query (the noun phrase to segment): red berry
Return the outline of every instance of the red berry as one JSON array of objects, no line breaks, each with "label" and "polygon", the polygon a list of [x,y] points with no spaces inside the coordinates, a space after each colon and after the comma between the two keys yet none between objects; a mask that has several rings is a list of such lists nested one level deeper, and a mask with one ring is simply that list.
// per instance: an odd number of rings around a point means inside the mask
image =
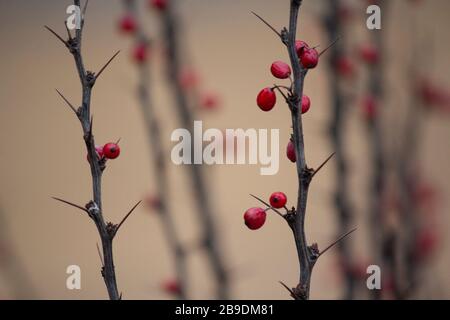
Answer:
[{"label": "red berry", "polygon": [[359,49],[359,54],[361,58],[365,63],[370,64],[376,64],[379,60],[379,55],[378,51],[373,45],[367,44],[366,44]]},{"label": "red berry", "polygon": [[374,97],[370,95],[369,95],[365,97],[362,102],[362,110],[364,115],[367,120],[372,120],[376,115],[377,110],[377,105],[376,101]]},{"label": "red berry", "polygon": [[305,49],[309,49],[309,47],[307,43],[301,40],[297,40],[295,43],[295,47],[298,57],[300,58],[302,54]]},{"label": "red berry", "polygon": [[304,95],[302,97],[302,114],[306,113],[310,109],[311,103],[310,98],[308,96]]},{"label": "red berry", "polygon": [[138,63],[142,63],[146,61],[148,56],[147,44],[142,43],[140,44],[139,44],[134,48],[133,55],[134,60]]},{"label": "red berry", "polygon": [[319,54],[316,49],[312,48],[305,48],[302,52],[300,56],[300,61],[304,68],[309,69],[315,68],[317,65],[319,61]]},{"label": "red berry", "polygon": [[291,139],[288,143],[286,150],[286,154],[288,158],[290,161],[295,163],[296,161],[296,157],[295,148],[294,144],[292,140]]},{"label": "red berry", "polygon": [[355,67],[353,62],[349,57],[345,56],[342,56],[337,59],[335,67],[337,72],[340,76],[349,78],[355,75]]},{"label": "red berry", "polygon": [[119,23],[120,30],[126,33],[133,33],[136,29],[136,22],[132,15],[126,15],[122,17]]},{"label": "red berry", "polygon": [[[95,148],[99,159],[102,159],[104,155],[103,148],[102,146],[96,146]],[[90,154],[87,154],[87,158],[88,162],[90,162],[89,155]]]},{"label": "red berry", "polygon": [[199,76],[193,69],[184,69],[180,72],[179,77],[179,82],[183,89],[187,90],[191,89],[195,87],[199,84],[200,81]]},{"label": "red berry", "polygon": [[276,95],[273,89],[268,87],[260,91],[257,97],[257,104],[260,108],[261,110],[266,111],[266,112],[271,110],[275,105],[276,101]]},{"label": "red berry", "polygon": [[271,72],[273,76],[279,79],[284,79],[289,78],[289,77],[291,74],[291,70],[290,66],[286,63],[282,61],[276,61],[272,63],[271,68]]},{"label": "red berry", "polygon": [[245,224],[249,229],[254,230],[261,228],[264,224],[266,219],[266,214],[265,210],[259,207],[254,207],[249,209],[245,212],[244,217]]},{"label": "red berry", "polygon": [[205,93],[201,98],[200,104],[202,108],[210,110],[217,109],[215,108],[219,107],[220,101],[219,97],[215,94],[211,93]]},{"label": "red berry", "polygon": [[287,196],[282,192],[274,192],[270,197],[270,203],[272,207],[277,208],[277,209],[282,208],[286,205],[287,201]]},{"label": "red berry", "polygon": [[106,143],[103,148],[103,152],[104,156],[108,159],[116,159],[120,154],[120,148],[118,144],[114,143]]},{"label": "red berry", "polygon": [[181,293],[181,289],[179,284],[177,280],[173,279],[169,279],[162,283],[161,287],[166,293],[174,295],[178,295]]},{"label": "red berry", "polygon": [[149,2],[152,7],[158,10],[162,11],[166,9],[168,2],[168,0],[150,0]]}]

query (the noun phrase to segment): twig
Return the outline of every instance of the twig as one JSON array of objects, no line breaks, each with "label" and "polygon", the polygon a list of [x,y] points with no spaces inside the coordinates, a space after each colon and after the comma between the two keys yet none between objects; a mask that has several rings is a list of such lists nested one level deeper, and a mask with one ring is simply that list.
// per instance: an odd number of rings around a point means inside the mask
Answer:
[{"label": "twig", "polygon": [[[214,213],[212,209],[211,201],[208,195],[205,177],[201,166],[197,165],[190,165],[189,168],[191,177],[193,184],[194,198],[197,203],[199,219],[202,223],[204,247],[208,255],[217,285],[217,298],[222,299],[228,299],[229,291],[228,277],[217,237],[218,233],[213,219]],[[175,9],[176,1],[170,1],[167,7],[161,14],[164,33],[164,37],[167,42],[167,55],[168,79],[170,88],[175,99],[175,106],[182,126],[192,132],[194,119],[186,94],[181,86],[179,80],[181,61],[181,53],[178,40],[178,19],[175,14]]]},{"label": "twig", "polygon": [[[177,293],[179,299],[187,299],[187,294],[186,290],[188,281],[188,276],[186,254],[186,248],[181,241],[175,225],[172,213],[170,211],[170,204],[167,197],[169,190],[165,153],[160,125],[157,116],[155,107],[151,100],[149,63],[144,60],[137,68],[139,78],[138,97],[148,138],[150,155],[152,160],[151,164],[155,175],[155,181],[157,193],[159,215],[167,242],[174,260],[177,282],[179,289]],[[134,37],[134,45],[139,45],[143,42],[149,42],[148,36],[145,32],[138,16],[138,10],[136,0],[123,0],[125,11],[135,20],[136,26],[136,31]]]},{"label": "twig", "polygon": [[[345,151],[344,131],[346,127],[345,124],[348,99],[340,84],[342,80],[336,67],[337,60],[344,55],[343,47],[346,46],[341,42],[330,48],[330,65],[331,63],[329,82],[332,100],[332,115],[329,127],[329,135],[336,153],[336,182],[334,188],[334,201],[336,209],[338,222],[338,234],[342,234],[348,230],[352,221],[352,211],[349,193],[349,185],[348,166]],[[344,265],[341,269],[345,283],[344,296],[345,299],[353,299],[355,295],[355,288],[356,280],[351,268],[354,262],[351,247],[347,242],[343,242],[338,246],[339,258]],[[337,39],[338,35],[344,33],[341,16],[339,18],[339,11],[342,4],[342,0],[328,0],[328,10],[329,14],[322,18],[326,29],[329,41]]]},{"label": "twig", "polygon": [[[89,217],[93,220],[97,228],[102,244],[104,265],[102,269],[102,275],[111,300],[118,300],[120,297],[118,292],[113,257],[112,243],[115,233],[113,228],[114,224],[105,222],[102,209],[101,184],[101,180],[104,167],[104,163],[100,163],[96,151],[94,138],[92,130],[93,120],[90,109],[91,105],[91,94],[96,78],[91,70],[86,72],[81,51],[83,28],[76,30],[75,37],[66,41],[50,28],[46,26],[47,29],[65,44],[74,58],[76,67],[82,88],[82,101],[80,109],[76,113],[81,124],[83,132],[83,136],[87,150],[91,173],[93,193],[93,199],[83,208],[79,206],[62,199],[56,198],[55,199],[88,212]],[[82,25],[84,25],[84,17],[87,5],[87,0],[83,10]],[[80,7],[80,0],[73,0],[76,6]],[[110,63],[112,59],[104,65],[106,66]],[[67,103],[66,99],[58,92]],[[99,74],[105,69],[103,67]],[[73,106],[69,104],[74,111]]]},{"label": "twig", "polygon": [[56,91],[60,96],[72,110],[78,117],[78,115],[77,110],[75,108],[65,97],[58,89],[55,89]]},{"label": "twig", "polygon": [[100,70],[98,73],[95,77],[96,81],[99,78],[102,73],[108,66],[113,60],[120,52],[120,50],[116,52],[107,62]]}]

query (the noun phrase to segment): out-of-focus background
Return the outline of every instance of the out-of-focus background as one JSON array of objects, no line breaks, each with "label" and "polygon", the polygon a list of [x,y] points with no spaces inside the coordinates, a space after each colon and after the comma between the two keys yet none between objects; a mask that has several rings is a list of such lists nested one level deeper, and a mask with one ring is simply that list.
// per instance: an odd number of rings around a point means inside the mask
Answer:
[{"label": "out-of-focus background", "polygon": [[[0,202],[1,212],[0,239],[0,299],[21,298],[59,299],[107,299],[96,246],[99,240],[94,224],[83,213],[50,199],[55,195],[82,205],[91,198],[90,173],[79,122],[55,93],[55,88],[61,90],[69,100],[78,105],[80,100],[80,87],[72,56],[43,26],[48,25],[64,35],[65,9],[72,1],[2,1],[0,7],[1,76],[0,81]],[[179,0],[177,11],[180,18],[184,59],[201,74],[201,90],[220,94],[220,108],[198,111],[195,118],[203,121],[204,128],[280,128],[280,171],[274,176],[260,176],[259,165],[218,165],[206,168],[209,196],[213,203],[217,232],[230,276],[231,297],[237,299],[287,299],[288,294],[278,281],[295,286],[298,280],[298,264],[293,238],[288,226],[271,212],[264,227],[257,231],[249,231],[244,224],[242,216],[247,208],[258,205],[250,193],[266,198],[274,191],[285,191],[291,205],[295,205],[297,186],[295,167],[285,156],[285,146],[290,134],[289,110],[280,99],[273,111],[264,114],[256,107],[255,98],[259,90],[274,83],[268,67],[275,60],[289,60],[286,51],[272,32],[249,12],[256,11],[278,28],[288,24],[289,1],[235,0]],[[92,103],[95,137],[98,144],[121,139],[122,155],[109,163],[103,179],[103,212],[108,220],[118,222],[134,203],[155,191],[147,140],[136,93],[137,73],[130,53],[133,41],[118,31],[117,22],[123,11],[122,1],[92,0],[89,5],[84,36],[83,51],[87,68],[96,71],[119,48],[122,52],[95,85]],[[415,54],[417,65],[442,86],[450,88],[449,40],[448,36],[450,4],[447,0],[421,1],[419,9],[412,1],[393,0],[382,26],[386,49],[385,115],[387,140],[391,142],[398,138],[395,130],[402,122],[410,100],[405,84],[408,78],[406,61],[411,58],[414,39],[427,39]],[[113,243],[119,289],[125,299],[151,299],[172,298],[160,288],[162,282],[174,276],[174,268],[157,214],[143,205],[129,219]],[[450,299],[450,239],[445,231],[450,225],[449,208],[450,168],[448,164],[450,128],[448,114],[425,113],[418,145],[423,176],[435,186],[438,196],[436,214],[439,242],[432,258],[420,267],[423,271],[416,297]],[[364,117],[357,103],[351,102],[346,111],[345,147],[350,169],[350,194],[357,231],[346,240],[360,261],[370,261],[368,206],[370,171],[370,149]],[[331,111],[328,76],[328,64],[324,62],[308,74],[305,90],[312,100],[311,110],[303,117],[308,165],[316,168],[333,150],[328,134]],[[152,39],[151,61],[152,71],[151,90],[161,123],[167,157],[171,151],[170,133],[179,127],[171,93],[164,75],[164,53],[158,13],[142,2],[140,14]],[[336,238],[338,223],[333,199],[336,166],[331,162],[316,177],[311,185],[306,226],[308,240],[324,247]],[[195,243],[200,229],[187,168],[169,163],[170,203],[183,243]],[[311,291],[311,299],[340,299],[343,286],[335,248],[321,258],[314,269]],[[297,37],[324,48],[329,44],[321,18],[326,1],[303,1]],[[199,250],[189,255],[189,298],[214,298],[214,287],[204,251]],[[356,45],[371,38],[366,26],[365,1],[349,1],[354,10],[347,44]],[[66,285],[66,267],[73,264],[81,266],[81,290],[67,290]],[[356,95],[363,85],[357,80],[351,87]],[[360,62],[356,72],[367,73]]]}]

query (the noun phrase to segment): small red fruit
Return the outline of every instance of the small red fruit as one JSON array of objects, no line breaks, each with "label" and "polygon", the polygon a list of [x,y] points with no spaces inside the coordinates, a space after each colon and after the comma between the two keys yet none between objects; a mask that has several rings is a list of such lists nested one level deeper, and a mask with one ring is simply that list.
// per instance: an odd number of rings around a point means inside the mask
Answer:
[{"label": "small red fruit", "polygon": [[286,205],[287,201],[287,196],[282,192],[275,192],[271,194],[270,199],[270,203],[272,207],[277,208],[277,209],[282,208]]},{"label": "small red fruit", "polygon": [[177,280],[173,279],[169,279],[162,283],[161,287],[166,293],[174,295],[178,295],[181,293],[181,289],[179,284]]},{"label": "small red fruit", "polygon": [[188,90],[194,88],[199,85],[200,79],[200,78],[196,71],[192,69],[188,69],[186,68],[181,71],[179,75],[179,79],[178,79],[180,84],[184,90]]},{"label": "small red fruit", "polygon": [[304,95],[302,97],[302,114],[306,113],[310,109],[311,103],[310,98],[308,96]]},{"label": "small red fruit", "polygon": [[273,89],[269,87],[267,87],[260,91],[257,97],[257,104],[260,108],[262,110],[266,112],[271,110],[275,105],[276,101],[276,95]]},{"label": "small red fruit", "polygon": [[301,40],[297,40],[295,43],[295,47],[298,57],[300,58],[302,54],[305,49],[309,49],[309,47],[307,43]]},{"label": "small red fruit", "polygon": [[350,78],[354,76],[355,72],[355,67],[352,60],[349,57],[345,56],[340,56],[336,61],[336,65],[335,65],[337,73],[341,76],[343,77]]},{"label": "small red fruit", "polygon": [[146,61],[148,57],[148,54],[147,45],[143,43],[139,44],[134,48],[133,55],[134,60],[138,63],[142,63]]},{"label": "small red fruit", "polygon": [[149,2],[152,7],[161,11],[165,10],[167,6],[168,2],[168,0],[150,0]]},{"label": "small red fruit", "polygon": [[316,67],[319,61],[319,54],[316,49],[312,48],[304,48],[300,56],[300,61],[304,68],[309,69],[311,69]]},{"label": "small red fruit", "polygon": [[103,152],[104,156],[108,159],[116,159],[120,154],[120,148],[118,144],[110,142],[110,143],[105,144],[103,148]]},{"label": "small red fruit", "polygon": [[371,120],[376,116],[377,108],[377,103],[374,97],[370,95],[369,95],[365,97],[364,98],[362,102],[362,108],[363,114],[367,120]]},{"label": "small red fruit", "polygon": [[218,96],[216,94],[212,93],[205,93],[201,98],[200,104],[203,109],[213,110],[218,108],[220,104],[220,100]]},{"label": "small red fruit", "polygon": [[273,76],[279,79],[284,79],[289,78],[289,77],[291,74],[291,70],[290,66],[286,63],[282,61],[276,61],[272,63],[271,68],[271,72]]},{"label": "small red fruit", "polygon": [[133,33],[136,29],[136,22],[132,15],[126,15],[124,16],[123,16],[119,22],[119,24],[120,30],[124,32],[125,33]]},{"label": "small red fruit", "polygon": [[370,64],[376,64],[379,60],[379,55],[378,51],[374,46],[370,44],[366,44],[359,49],[359,53],[360,57],[365,63]]},{"label": "small red fruit", "polygon": [[[104,155],[103,148],[102,146],[96,146],[95,148],[99,159],[102,159]],[[88,162],[90,162],[89,155],[90,154],[87,154],[87,158]]]},{"label": "small red fruit", "polygon": [[292,140],[291,139],[288,143],[286,150],[286,154],[288,159],[292,162],[295,163],[296,161],[296,157],[295,148],[294,144]]},{"label": "small red fruit", "polygon": [[254,207],[249,209],[245,212],[244,217],[245,224],[249,229],[254,230],[261,228],[264,224],[266,219],[266,211],[263,209],[259,207]]}]

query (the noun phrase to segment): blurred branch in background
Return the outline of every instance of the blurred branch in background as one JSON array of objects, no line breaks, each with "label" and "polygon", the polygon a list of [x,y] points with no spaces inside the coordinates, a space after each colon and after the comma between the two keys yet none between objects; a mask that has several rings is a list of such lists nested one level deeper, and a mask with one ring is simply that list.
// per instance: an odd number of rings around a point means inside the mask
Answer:
[{"label": "blurred branch in background", "polygon": [[149,37],[146,33],[138,15],[138,4],[136,0],[123,0],[124,6],[126,11],[120,22],[120,26],[123,32],[133,33],[134,45],[134,60],[138,74],[139,83],[137,92],[149,144],[148,148],[150,153],[152,169],[155,175],[154,186],[156,189],[155,195],[149,195],[147,201],[148,205],[159,211],[159,213],[167,243],[170,249],[174,261],[176,273],[176,279],[163,286],[165,290],[181,299],[186,299],[187,295],[188,271],[187,273],[186,249],[181,242],[179,235],[174,222],[174,216],[170,209],[170,204],[167,198],[169,191],[167,171],[166,164],[168,160],[165,156],[166,155],[161,134],[160,121],[157,116],[157,111],[154,104],[151,100],[151,93],[150,64],[147,56],[147,51],[151,45]]},{"label": "blurred branch in background", "polygon": [[[385,51],[383,31],[386,28],[387,4],[384,0],[371,1],[381,7],[381,11],[383,15],[383,29],[377,30],[369,30],[371,42],[362,47],[361,52],[362,57],[368,65],[368,91],[366,96],[363,101],[363,110],[365,114],[369,140],[371,163],[369,166],[372,172],[369,182],[370,186],[368,192],[369,209],[368,207],[370,240],[373,263],[381,267],[384,275],[391,274],[391,271],[386,272],[385,255],[392,255],[392,252],[385,252],[386,246],[385,240],[387,231],[384,224],[385,220],[382,210],[383,197],[386,185],[387,169],[387,160],[385,135],[383,131],[382,122],[382,108],[385,104],[383,88],[384,83]],[[381,299],[381,294],[380,290],[372,290],[374,299]],[[392,243],[387,244],[388,249],[393,249]]]},{"label": "blurred branch in background", "polygon": [[[350,198],[349,173],[345,147],[346,144],[344,139],[348,107],[348,99],[342,84],[347,78],[352,76],[353,70],[352,62],[345,51],[346,45],[344,18],[341,14],[343,8],[343,4],[341,0],[327,0],[326,5],[326,12],[322,18],[328,38],[330,43],[339,38],[341,39],[329,49],[330,60],[329,69],[330,101],[332,108],[331,112],[332,114],[329,129],[329,134],[335,153],[336,168],[335,191],[334,198],[338,223],[338,235],[344,234],[350,229],[352,222],[352,210],[350,202]],[[351,299],[355,297],[355,279],[353,269],[354,260],[350,241],[343,241],[338,244],[339,258],[339,262],[345,283],[344,296],[345,299]]]},{"label": "blurred branch in background", "polygon": [[[212,209],[211,197],[208,195],[209,191],[202,166],[194,164],[189,165],[192,183],[192,188],[194,199],[198,206],[197,211],[203,232],[202,243],[207,252],[217,285],[217,293],[216,297],[220,299],[227,299],[229,296],[229,281],[226,269],[225,260],[222,254],[218,239],[218,230],[214,220],[215,213]],[[167,52],[167,77],[169,89],[171,90],[178,116],[182,127],[188,129],[193,137],[193,124],[195,117],[192,106],[190,106],[188,97],[179,80],[182,72],[182,64],[181,53],[187,49],[180,46],[180,36],[179,19],[176,13],[177,5],[178,1],[172,0],[166,2],[164,9],[160,11],[161,19],[161,24]],[[191,154],[194,154],[193,149]]]},{"label": "blurred branch in background", "polygon": [[0,273],[9,285],[9,288],[12,293],[13,299],[37,299],[38,297],[25,266],[14,250],[14,246],[11,242],[8,230],[8,226],[3,209],[0,205]]}]

